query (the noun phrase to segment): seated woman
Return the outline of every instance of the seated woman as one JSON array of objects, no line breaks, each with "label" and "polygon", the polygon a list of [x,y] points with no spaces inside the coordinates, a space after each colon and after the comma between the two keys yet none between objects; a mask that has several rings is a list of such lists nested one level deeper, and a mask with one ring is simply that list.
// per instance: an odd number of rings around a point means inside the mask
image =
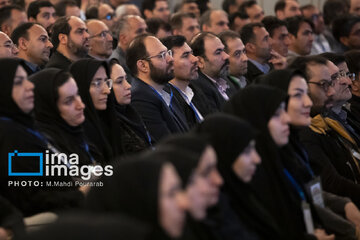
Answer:
[{"label": "seated woman", "polygon": [[115,157],[123,153],[123,149],[121,137],[121,131],[118,126],[114,106],[113,98],[109,97],[112,86],[112,80],[108,78],[108,68],[106,62],[93,59],[82,59],[70,65],[70,72],[73,76],[77,84],[81,98],[85,105],[85,116],[84,129],[86,137],[91,144],[95,145],[103,157],[102,163],[110,162]]},{"label": "seated woman", "polygon": [[258,164],[260,164],[261,160],[255,148],[255,141],[256,133],[254,128],[247,122],[226,114],[220,113],[208,117],[197,127],[197,132],[208,137],[218,156],[218,161],[217,165],[224,180],[221,197],[220,206],[224,213],[223,221],[220,233],[223,239],[286,239],[281,228],[276,223],[259,198],[253,192],[249,184],[256,170]]},{"label": "seated woman", "polygon": [[112,60],[109,67],[110,71],[110,76],[113,81],[113,92],[116,99],[115,103],[115,107],[121,132],[124,151],[125,155],[127,153],[138,152],[152,146],[151,137],[141,117],[130,104],[131,100],[131,86],[129,83],[125,72],[121,65],[115,60]]},{"label": "seated woman", "polygon": [[[76,208],[82,205],[83,195],[77,188],[69,187],[63,188],[53,187],[39,186],[27,186],[23,187],[10,184],[18,181],[31,182],[43,182],[47,180],[55,180],[66,181],[70,179],[65,176],[58,177],[32,176],[25,176],[21,173],[39,173],[39,169],[45,166],[45,162],[40,166],[38,157],[28,157],[26,162],[21,159],[16,152],[21,153],[40,153],[45,154],[48,149],[48,141],[34,127],[34,121],[31,115],[34,105],[34,84],[27,79],[27,75],[23,67],[23,61],[16,59],[0,59],[0,69],[3,73],[1,77],[0,112],[0,189],[1,195],[9,200],[14,206],[20,210],[25,217],[46,211],[58,211],[70,208]],[[8,162],[9,153],[14,155]]]},{"label": "seated woman", "polygon": [[333,235],[327,236],[324,230],[316,228],[313,219],[307,217],[310,210],[309,206],[309,202],[299,185],[284,164],[289,156],[280,151],[288,142],[290,132],[288,124],[290,120],[288,115],[285,110],[285,106],[286,94],[278,89],[265,86],[249,86],[238,93],[229,101],[225,107],[225,111],[249,121],[261,132],[256,139],[256,148],[262,159],[262,163],[259,167],[259,171],[255,175],[251,184],[256,194],[262,198],[265,207],[276,221],[279,226],[288,226],[283,228],[285,236],[292,239],[316,238],[319,239],[334,239]]},{"label": "seated woman", "polygon": [[103,178],[103,187],[91,189],[88,195],[87,202],[87,206],[91,211],[120,214],[141,221],[152,227],[152,239],[170,239],[179,237],[182,233],[183,226],[185,222],[185,211],[187,208],[187,201],[185,196],[181,189],[181,182],[175,169],[171,163],[149,157],[145,152],[144,154],[121,162],[114,170],[114,176]]},{"label": "seated woman", "polygon": [[68,154],[76,153],[79,157],[79,165],[93,165],[100,156],[95,146],[90,146],[87,142],[83,131],[82,124],[85,120],[84,111],[85,107],[78,92],[78,88],[75,81],[69,73],[59,69],[52,68],[45,69],[31,76],[30,80],[35,84],[35,106],[34,110],[35,114],[36,125],[39,130],[55,148],[55,151]]}]

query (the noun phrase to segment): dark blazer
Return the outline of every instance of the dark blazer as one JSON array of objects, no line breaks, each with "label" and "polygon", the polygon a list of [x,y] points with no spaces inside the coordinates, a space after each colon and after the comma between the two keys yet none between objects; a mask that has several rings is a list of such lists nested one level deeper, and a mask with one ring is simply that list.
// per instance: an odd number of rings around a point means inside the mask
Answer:
[{"label": "dark blazer", "polygon": [[[194,86],[199,89],[203,92],[206,98],[207,104],[208,105],[211,112],[216,112],[221,110],[223,106],[226,101],[222,96],[218,90],[216,85],[206,76],[200,71],[199,70],[199,75],[198,79],[192,81],[190,85],[191,87]],[[228,88],[226,92],[229,98],[236,93],[236,89],[232,83],[226,78],[225,79],[230,88]],[[196,106],[201,105],[204,103],[198,103],[199,99],[194,99],[193,101]]]},{"label": "dark blazer", "polygon": [[171,110],[166,104],[148,84],[137,78],[134,78],[132,84],[132,95],[131,104],[141,116],[144,122],[147,127],[149,132],[152,137],[154,142],[158,142],[161,138],[172,133],[184,132],[188,130],[189,128],[186,122],[186,119],[177,100],[173,96],[171,103]]},{"label": "dark blazer", "polygon": [[70,66],[72,62],[62,54],[60,52],[56,51],[55,51],[50,58],[48,63],[47,63],[45,67],[47,68],[51,68],[51,67],[65,70],[69,70],[69,66]]},{"label": "dark blazer", "polygon": [[[249,83],[253,83],[254,80],[258,77],[264,74],[261,70],[256,67],[251,61],[248,61],[248,65],[247,74],[246,72],[245,76]],[[268,64],[270,65],[270,72],[273,68],[272,64]]]}]

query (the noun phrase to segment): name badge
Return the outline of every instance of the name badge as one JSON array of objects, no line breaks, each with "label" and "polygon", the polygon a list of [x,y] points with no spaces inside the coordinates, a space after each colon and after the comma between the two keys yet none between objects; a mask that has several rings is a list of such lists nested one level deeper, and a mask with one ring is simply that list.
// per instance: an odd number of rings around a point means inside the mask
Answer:
[{"label": "name badge", "polygon": [[306,189],[307,192],[314,204],[315,204],[321,207],[325,207],[324,201],[322,193],[322,188],[321,184],[320,177],[317,177],[305,185]]},{"label": "name badge", "polygon": [[314,232],[314,226],[313,221],[309,204],[305,201],[302,201],[302,207],[304,219],[305,224],[307,233],[309,234],[313,234]]}]

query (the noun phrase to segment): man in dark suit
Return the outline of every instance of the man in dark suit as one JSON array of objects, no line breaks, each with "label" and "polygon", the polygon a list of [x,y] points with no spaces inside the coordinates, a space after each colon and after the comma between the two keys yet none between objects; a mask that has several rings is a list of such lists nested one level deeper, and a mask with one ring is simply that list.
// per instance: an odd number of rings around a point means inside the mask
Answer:
[{"label": "man in dark suit", "polygon": [[[227,79],[229,64],[229,55],[224,51],[225,47],[219,38],[211,32],[202,32],[194,37],[191,42],[191,47],[195,56],[197,56],[199,60],[198,64],[199,70],[199,77],[190,84],[200,89],[201,89],[207,98],[207,103],[213,112],[221,110],[223,105],[236,91],[236,89],[231,82]],[[194,103],[198,105],[197,103],[194,98]]]},{"label": "man in dark suit", "polygon": [[173,63],[172,52],[167,49],[156,37],[148,34],[143,34],[135,38],[130,44],[126,54],[126,61],[130,70],[135,77],[132,82],[132,96],[131,103],[141,116],[154,140],[156,142],[165,136],[174,133],[187,131],[188,127],[185,116],[180,107],[168,83],[173,77]]}]

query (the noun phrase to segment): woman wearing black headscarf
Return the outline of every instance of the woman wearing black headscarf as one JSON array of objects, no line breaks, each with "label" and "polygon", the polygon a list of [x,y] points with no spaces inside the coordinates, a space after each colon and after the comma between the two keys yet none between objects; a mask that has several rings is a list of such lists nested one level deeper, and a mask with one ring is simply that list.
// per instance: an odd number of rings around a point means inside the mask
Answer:
[{"label": "woman wearing black headscarf", "polygon": [[[247,122],[229,115],[219,113],[208,117],[203,121],[196,130],[201,134],[207,136],[210,140],[211,145],[215,148],[218,159],[217,166],[224,180],[220,204],[222,208],[225,212],[224,221],[221,232],[225,239],[285,239],[281,229],[251,189],[249,184],[256,169],[256,165],[261,162],[260,158],[255,149],[255,130]],[[234,211],[236,217],[232,216]]]},{"label": "woman wearing black headscarf", "polygon": [[136,111],[130,104],[131,100],[131,86],[127,80],[126,73],[120,64],[116,61],[111,61],[109,66],[110,70],[110,76],[113,81],[113,90],[115,98],[115,107],[117,114],[119,127],[121,128],[122,134],[122,139],[124,151],[125,155],[127,153],[138,152],[152,146],[152,140],[150,135],[140,115]]},{"label": "woman wearing black headscarf", "polygon": [[[282,160],[285,156],[281,155],[279,149],[288,143],[289,129],[289,117],[285,110],[286,95],[281,90],[264,86],[250,86],[237,94],[229,101],[225,107],[225,111],[239,117],[243,118],[251,123],[261,132],[256,139],[256,148],[262,159],[262,163],[255,175],[251,184],[258,197],[261,197],[264,205],[277,222],[278,226],[286,226],[284,233],[286,237],[293,239],[316,238],[311,234],[305,234],[306,231],[311,231],[310,227],[306,230],[302,206],[307,201],[302,191],[298,188],[298,184],[293,179],[284,165]],[[315,234],[319,237],[323,237],[325,233],[321,230],[316,229]]]},{"label": "woman wearing black headscarf", "polygon": [[108,68],[106,62],[93,59],[83,59],[73,63],[70,67],[70,71],[74,78],[78,86],[81,98],[85,105],[85,121],[84,126],[85,134],[90,143],[95,145],[102,155],[105,162],[110,162],[115,157],[123,153],[123,148],[121,138],[120,139],[121,133],[117,125],[113,99],[110,95],[112,84],[112,80],[108,78]]},{"label": "woman wearing black headscarf", "polygon": [[[59,179],[59,178],[37,176],[28,177],[17,174],[22,172],[29,173],[38,173],[40,167],[38,158],[27,157],[25,161],[14,152],[21,153],[46,153],[48,142],[34,127],[34,121],[30,114],[33,109],[34,103],[34,85],[27,78],[27,74],[22,66],[23,62],[17,59],[0,59],[1,82],[2,84],[0,98],[0,175],[1,179],[0,184],[0,191],[2,196],[6,198],[26,216],[28,216],[45,211],[56,211],[62,209],[79,207],[83,198],[83,194],[76,189],[70,188],[52,188],[28,186],[23,187],[10,184],[17,181],[34,182],[39,181]],[[15,153],[9,160],[8,158],[9,153]],[[13,173],[18,176],[8,176]],[[10,161],[12,165],[10,170],[9,167]],[[67,179],[60,176],[61,180]]]},{"label": "woman wearing black headscarf", "polygon": [[75,152],[79,157],[79,165],[90,165],[97,161],[101,162],[100,156],[97,152],[96,148],[88,145],[83,132],[82,123],[86,120],[83,113],[85,106],[81,100],[76,83],[69,73],[59,69],[51,68],[41,71],[31,76],[30,80],[35,84],[35,107],[34,109],[37,128],[58,151],[69,155]]},{"label": "woman wearing black headscarf", "polygon": [[176,238],[181,235],[185,219],[185,210],[187,206],[185,197],[181,190],[181,182],[172,164],[165,161],[155,159],[151,156],[151,152],[146,152],[141,155],[125,160],[114,169],[114,176],[103,178],[103,187],[90,189],[87,199],[87,205],[88,209],[99,212],[116,213],[142,221],[151,226],[153,230],[152,239],[163,239]]}]

